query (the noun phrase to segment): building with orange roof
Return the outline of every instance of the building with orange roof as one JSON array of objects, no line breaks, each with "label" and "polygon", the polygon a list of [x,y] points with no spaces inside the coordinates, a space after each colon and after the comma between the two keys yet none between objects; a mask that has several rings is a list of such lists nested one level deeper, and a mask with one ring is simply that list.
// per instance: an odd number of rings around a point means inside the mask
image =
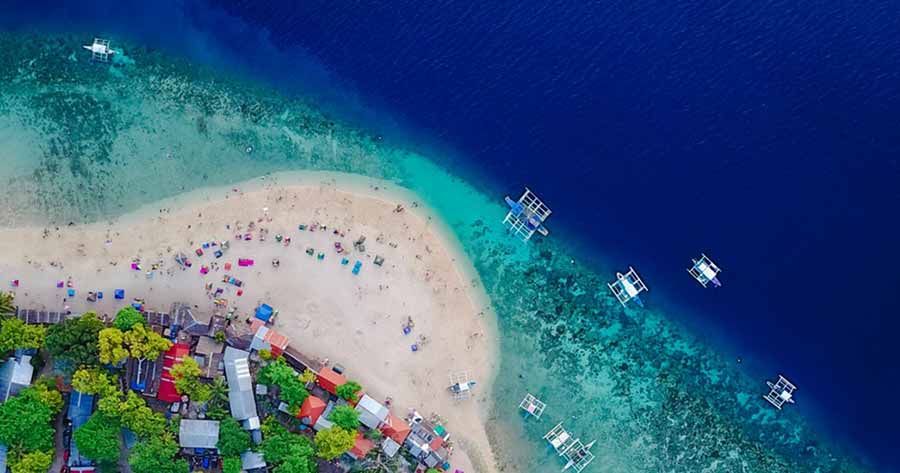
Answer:
[{"label": "building with orange roof", "polygon": [[326,409],[326,402],[316,396],[310,395],[303,402],[297,415],[297,418],[306,425],[315,425],[317,421]]},{"label": "building with orange roof", "polygon": [[405,441],[411,430],[410,425],[402,419],[391,413],[382,425],[380,429],[385,436],[390,438],[400,445]]},{"label": "building with orange roof", "polygon": [[335,395],[337,386],[344,385],[347,381],[346,377],[336,372],[331,368],[323,368],[318,374],[316,382],[319,386],[328,392]]},{"label": "building with orange roof", "polygon": [[254,335],[250,347],[251,350],[257,350],[264,349],[268,350],[276,357],[281,355],[287,347],[289,343],[289,339],[285,336],[266,326],[265,323],[259,320],[254,320],[251,324],[251,331]]},{"label": "building with orange roof", "polygon": [[348,453],[348,455],[357,460],[364,458],[375,446],[374,442],[365,438],[359,431],[354,445]]},{"label": "building with orange roof", "polygon": [[175,388],[175,381],[171,374],[171,369],[175,366],[182,363],[184,358],[189,356],[190,348],[187,344],[181,343],[175,343],[165,354],[159,387],[157,395],[157,399],[167,402],[175,402],[181,399]]}]

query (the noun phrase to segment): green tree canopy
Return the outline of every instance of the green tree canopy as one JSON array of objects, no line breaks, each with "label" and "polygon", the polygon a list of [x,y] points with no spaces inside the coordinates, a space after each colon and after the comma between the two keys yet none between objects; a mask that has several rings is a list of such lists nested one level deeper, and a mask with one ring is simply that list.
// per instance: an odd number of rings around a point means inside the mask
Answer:
[{"label": "green tree canopy", "polygon": [[132,306],[127,306],[119,311],[116,316],[113,323],[114,327],[124,332],[132,329],[137,324],[145,325],[146,321],[143,315]]},{"label": "green tree canopy", "polygon": [[311,441],[305,436],[293,434],[276,421],[274,417],[269,417],[262,427],[264,438],[260,448],[265,461],[273,465],[280,465],[284,464],[297,465],[303,463],[299,461],[290,461],[295,457],[307,458],[310,466],[308,471],[300,470],[283,470],[286,471],[298,471],[302,473],[316,473],[315,463],[312,459],[314,455],[314,450]]},{"label": "green tree canopy", "polygon": [[260,383],[267,385],[277,385],[280,390],[279,396],[282,401],[288,404],[291,411],[296,412],[300,407],[303,402],[309,395],[308,391],[298,375],[285,361],[283,357],[279,358],[263,367],[259,372],[257,378]]},{"label": "green tree canopy", "polygon": [[315,473],[318,471],[317,466],[313,457],[313,450],[311,446],[307,447],[303,447],[293,443],[289,448],[289,454],[285,461],[273,469],[273,473]]},{"label": "green tree canopy", "polygon": [[359,412],[355,409],[349,406],[344,405],[342,406],[338,406],[333,409],[328,418],[332,422],[336,425],[347,430],[355,431],[360,427]]},{"label": "green tree canopy", "polygon": [[190,470],[185,460],[174,458],[179,448],[172,438],[167,434],[156,437],[152,437],[134,446],[129,457],[129,463],[134,473],[186,473]]},{"label": "green tree canopy", "polygon": [[180,394],[186,394],[194,401],[201,402],[205,402],[209,400],[212,394],[211,387],[199,381],[201,370],[197,362],[191,356],[183,359],[181,363],[175,365],[169,372],[175,381],[175,385],[176,391]]},{"label": "green tree canopy", "polygon": [[124,333],[120,330],[116,328],[105,328],[100,331],[98,337],[99,357],[100,363],[115,365],[128,358],[129,351],[124,346]]},{"label": "green tree canopy", "polygon": [[10,316],[15,314],[16,307],[14,303],[14,294],[7,292],[0,291],[0,317],[5,316]]},{"label": "green tree canopy", "polygon": [[355,381],[351,380],[341,385],[336,387],[336,394],[340,397],[346,400],[355,402],[357,400],[358,394],[363,388]]},{"label": "green tree canopy", "polygon": [[0,405],[0,443],[8,446],[11,451],[28,453],[38,451],[48,451],[53,448],[54,436],[54,430],[50,423],[58,412],[62,402],[57,391],[55,398],[51,398],[47,389],[42,385],[27,388],[21,391],[18,396],[12,397]]},{"label": "green tree canopy", "polygon": [[355,443],[357,432],[343,429],[340,427],[334,426],[328,429],[322,430],[316,433],[315,438],[316,451],[318,456],[326,460],[332,460],[345,453],[351,449]]},{"label": "green tree canopy", "polygon": [[16,318],[6,318],[0,322],[0,352],[10,351],[21,348],[27,349],[34,348],[40,348],[43,346],[46,333],[45,327],[38,325],[29,325]]},{"label": "green tree canopy", "polygon": [[104,326],[95,313],[89,311],[78,318],[67,320],[59,324],[51,326],[48,330],[45,342],[46,348],[55,359],[68,360],[72,362],[75,367],[82,366],[93,366],[99,364],[99,351],[98,336]]},{"label": "green tree canopy", "polygon": [[223,460],[223,473],[240,473],[242,468],[241,458],[237,457],[224,457]]},{"label": "green tree canopy", "polygon": [[225,457],[234,456],[238,456],[249,449],[251,445],[251,441],[249,433],[241,427],[239,423],[233,418],[229,416],[219,422],[219,439],[217,445],[220,454]]},{"label": "green tree canopy", "polygon": [[162,353],[168,350],[173,345],[170,341],[141,324],[133,326],[131,330],[124,332],[124,339],[125,345],[128,349],[131,357],[141,360],[148,359],[156,359]]},{"label": "green tree canopy", "polygon": [[141,438],[160,437],[165,431],[166,421],[162,414],[153,412],[146,404],[134,391],[129,390],[124,395],[117,391],[110,395],[102,396],[98,404],[98,411],[108,416],[119,419],[122,425],[128,428]]},{"label": "green tree canopy", "polygon": [[118,419],[96,411],[88,421],[74,432],[74,440],[80,453],[86,457],[99,462],[114,462],[119,458],[120,450],[119,436],[121,431],[121,426]]},{"label": "green tree canopy", "polygon": [[72,379],[72,385],[73,389],[79,392],[87,394],[99,394],[104,395],[109,394],[116,389],[110,376],[107,372],[97,368],[80,368],[74,372]]},{"label": "green tree canopy", "polygon": [[11,464],[11,469],[12,473],[47,473],[52,464],[52,456],[49,452],[41,451],[34,451],[23,455]]}]

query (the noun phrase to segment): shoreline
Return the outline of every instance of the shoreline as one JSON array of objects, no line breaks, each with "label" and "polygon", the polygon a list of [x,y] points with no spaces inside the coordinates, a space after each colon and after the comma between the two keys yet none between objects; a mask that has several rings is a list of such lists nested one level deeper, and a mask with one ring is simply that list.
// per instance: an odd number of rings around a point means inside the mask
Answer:
[{"label": "shoreline", "polygon": [[[274,328],[289,336],[292,345],[305,354],[336,360],[377,397],[392,396],[401,417],[405,406],[441,414],[457,442],[452,464],[466,471],[497,472],[496,457],[485,430],[493,397],[491,389],[499,363],[497,322],[488,297],[474,267],[450,228],[412,192],[390,182],[333,172],[304,171],[273,174],[232,185],[203,188],[146,205],[124,215],[91,223],[46,229],[37,225],[0,229],[0,252],[7,263],[0,264],[0,279],[20,278],[23,284],[16,290],[19,307],[61,309],[52,305],[88,306],[82,296],[95,285],[112,295],[111,283],[126,287],[126,297],[119,305],[139,296],[146,299],[150,308],[182,298],[204,308],[201,279],[214,281],[223,273],[213,269],[206,278],[200,276],[197,263],[213,263],[194,254],[192,245],[206,238],[231,240],[231,247],[222,261],[242,255],[256,255],[256,274],[234,268],[231,272],[248,282],[245,295],[233,300],[242,315],[256,298],[273,302],[282,312]],[[352,255],[365,262],[361,278],[342,273],[333,250],[327,247],[333,234],[322,232],[298,232],[297,225],[312,219],[331,228],[342,228],[344,248],[361,232],[368,235],[367,245],[378,249]],[[421,351],[410,355],[398,330],[382,328],[398,306],[415,314],[416,329],[427,333],[428,340]],[[479,383],[474,397],[463,404],[453,404],[446,392],[446,369],[468,369]],[[257,220],[272,231],[266,243],[234,241],[224,228],[232,222]],[[133,258],[162,262],[152,280],[128,267]],[[71,301],[60,303],[61,291],[51,283],[74,276],[78,293]],[[312,280],[298,278],[291,283],[262,274],[295,271],[298,276],[327,268]],[[173,252],[183,252],[197,261],[189,271],[174,271]],[[326,261],[315,261],[301,251],[306,244],[325,249]],[[382,251],[388,261],[377,270],[369,258]],[[278,244],[272,238],[278,232],[294,240],[289,248]],[[277,251],[281,266],[272,270],[266,260]],[[391,246],[375,242],[376,230],[383,241],[391,241]],[[333,346],[356,340],[356,345],[327,347],[327,339]],[[381,358],[394,369],[376,366]],[[294,294],[305,296],[305,304],[294,300]],[[356,328],[350,337],[340,331]],[[466,351],[457,349],[464,339]],[[415,281],[424,274],[426,283]]]}]

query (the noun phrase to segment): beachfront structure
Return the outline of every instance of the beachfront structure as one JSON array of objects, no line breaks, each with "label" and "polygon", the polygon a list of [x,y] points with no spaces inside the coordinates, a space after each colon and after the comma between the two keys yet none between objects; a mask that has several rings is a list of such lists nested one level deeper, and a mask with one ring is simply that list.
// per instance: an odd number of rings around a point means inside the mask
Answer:
[{"label": "beachfront structure", "polygon": [[524,399],[520,403],[519,407],[529,415],[539,420],[547,405],[530,393],[527,393]]},{"label": "beachfront structure", "polygon": [[83,48],[91,52],[91,60],[98,62],[108,62],[110,56],[117,52],[109,47],[111,41],[99,38],[94,38],[92,45],[84,45]]},{"label": "beachfront structure", "polygon": [[412,426],[411,430],[404,443],[407,449],[412,456],[421,461],[429,468],[434,468],[445,463],[449,457],[450,451],[443,445],[449,440],[449,436],[440,425],[433,425],[425,420]]},{"label": "beachfront structure", "polygon": [[289,339],[285,336],[266,326],[263,321],[257,319],[252,321],[250,329],[253,334],[250,346],[251,351],[264,349],[269,350],[274,357],[281,356],[284,351],[287,347],[289,343]]},{"label": "beachfront structure", "polygon": [[359,421],[365,426],[370,429],[376,429],[387,419],[389,412],[386,407],[367,394],[364,394],[357,404],[355,408],[359,413]]},{"label": "beachfront structure", "polygon": [[189,356],[190,348],[187,344],[181,343],[174,343],[164,355],[163,360],[163,366],[161,372],[159,387],[157,394],[157,399],[169,403],[180,401],[181,396],[177,391],[175,387],[175,380],[171,373],[172,368],[182,363],[184,359]]},{"label": "beachfront structure", "polygon": [[[71,427],[72,432],[74,432],[88,421],[93,411],[94,399],[94,395],[85,394],[74,390],[70,395],[66,415]],[[77,468],[93,468],[93,461],[81,455],[73,438],[68,445],[69,455],[67,462],[70,471]]]},{"label": "beachfront structure", "polygon": [[546,237],[550,232],[542,225],[552,212],[532,191],[526,187],[524,192],[517,202],[506,195],[505,200],[510,209],[502,223],[509,226],[509,231],[517,236],[524,242],[530,240],[534,233],[537,232]]},{"label": "beachfront structure", "polygon": [[462,400],[467,400],[471,395],[471,389],[477,382],[470,380],[467,371],[461,371],[453,373],[449,374],[450,382],[448,389],[452,394],[455,400],[459,401]]},{"label": "beachfront structure", "polygon": [[624,306],[632,300],[643,308],[643,304],[639,296],[640,293],[648,290],[647,286],[645,285],[636,272],[633,267],[629,267],[629,271],[624,274],[616,272],[616,281],[612,283],[608,283],[608,286],[620,303]]},{"label": "beachfront structure", "polygon": [[190,419],[182,419],[179,426],[179,444],[181,448],[196,449],[215,449],[219,439],[219,421]]},{"label": "beachfront structure", "polygon": [[390,412],[387,418],[380,428],[381,432],[385,435],[382,444],[382,451],[389,457],[394,457],[410,433],[411,429],[408,423],[391,413]]},{"label": "beachfront structure", "polygon": [[563,469],[565,471],[571,468],[580,473],[589,464],[593,461],[594,456],[590,451],[595,442],[593,441],[586,445],[581,442],[581,440],[575,437],[562,426],[562,422],[560,422],[543,437],[545,438],[559,455],[565,458],[567,462]]},{"label": "beachfront structure", "polygon": [[224,358],[226,378],[229,386],[229,401],[231,413],[234,418],[243,424],[246,430],[255,430],[259,428],[259,421],[253,389],[249,363],[249,352],[226,346]]},{"label": "beachfront structure", "polygon": [[692,259],[693,266],[686,270],[705,288],[710,283],[712,283],[714,287],[721,287],[721,282],[717,279],[717,275],[721,270],[718,266],[709,259],[705,254],[701,253],[701,259]]},{"label": "beachfront structure", "polygon": [[783,376],[779,374],[778,381],[774,383],[767,381],[767,384],[771,391],[763,396],[767,401],[775,407],[780,410],[785,403],[794,403],[793,394],[797,387]]},{"label": "beachfront structure", "polygon": [[0,366],[0,402],[4,402],[11,397],[15,396],[22,390],[30,386],[34,372],[34,368],[31,363],[31,356],[22,354],[18,354],[10,358]]}]

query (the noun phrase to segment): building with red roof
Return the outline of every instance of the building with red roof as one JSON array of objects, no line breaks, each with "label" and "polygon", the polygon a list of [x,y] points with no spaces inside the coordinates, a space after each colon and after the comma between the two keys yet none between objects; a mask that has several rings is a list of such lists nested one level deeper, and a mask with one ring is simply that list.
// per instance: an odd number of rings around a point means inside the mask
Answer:
[{"label": "building with red roof", "polygon": [[358,432],[356,440],[354,445],[348,453],[352,457],[357,460],[364,458],[375,446],[374,442],[365,438],[362,434]]},{"label": "building with red roof", "polygon": [[330,368],[324,368],[317,374],[317,384],[330,393],[336,395],[336,387],[345,384],[347,381],[346,377],[336,372]]},{"label": "building with red roof", "polygon": [[251,331],[254,335],[250,345],[251,350],[256,350],[265,349],[270,351],[272,355],[276,357],[281,356],[284,351],[287,347],[289,343],[289,339],[285,336],[268,327],[261,320],[253,320],[250,327]]},{"label": "building with red roof", "polygon": [[390,438],[395,442],[402,445],[404,441],[405,441],[411,430],[410,426],[402,419],[396,416],[391,412],[385,422],[381,425],[380,429],[385,436]]},{"label": "building with red roof", "polygon": [[187,344],[181,343],[176,343],[165,353],[159,388],[157,395],[157,399],[167,402],[174,402],[179,401],[181,397],[177,392],[175,388],[175,381],[171,374],[171,368],[181,363],[185,357],[189,356],[190,348]]},{"label": "building with red roof", "polygon": [[315,425],[317,421],[326,409],[327,405],[325,401],[315,396],[310,395],[303,402],[297,415],[298,419],[306,425]]}]

